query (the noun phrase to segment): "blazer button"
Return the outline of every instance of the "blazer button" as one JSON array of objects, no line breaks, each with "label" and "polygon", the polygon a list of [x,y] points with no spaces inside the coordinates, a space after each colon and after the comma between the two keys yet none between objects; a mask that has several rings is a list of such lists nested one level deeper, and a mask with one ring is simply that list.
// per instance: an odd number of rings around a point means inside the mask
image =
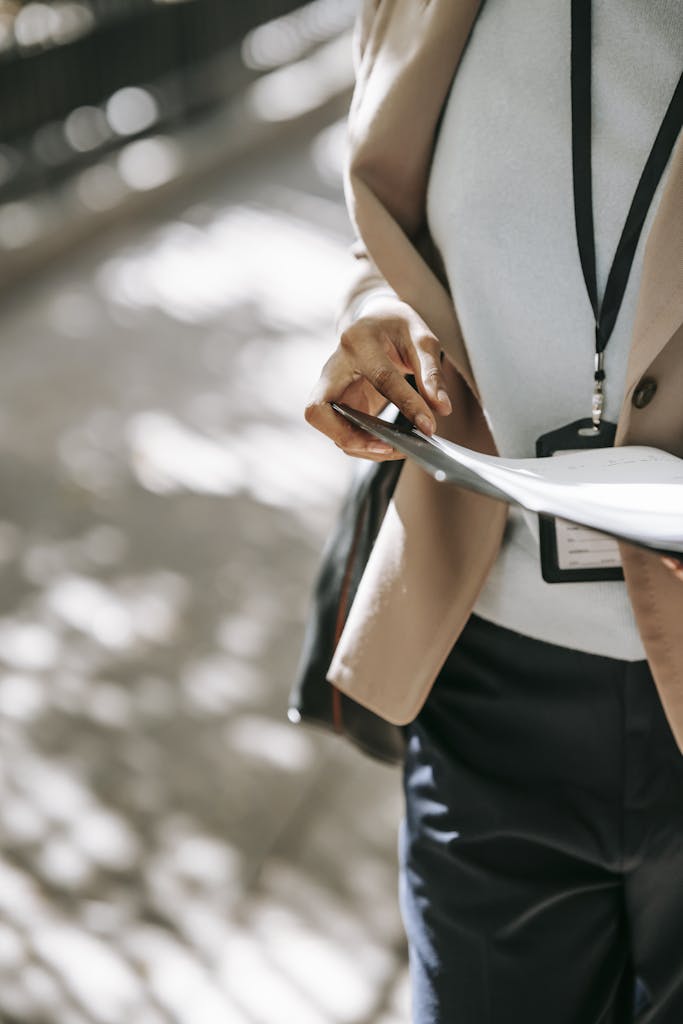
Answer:
[{"label": "blazer button", "polygon": [[633,392],[632,403],[637,409],[642,409],[650,403],[656,392],[657,388],[657,382],[652,378],[644,377],[638,384]]}]

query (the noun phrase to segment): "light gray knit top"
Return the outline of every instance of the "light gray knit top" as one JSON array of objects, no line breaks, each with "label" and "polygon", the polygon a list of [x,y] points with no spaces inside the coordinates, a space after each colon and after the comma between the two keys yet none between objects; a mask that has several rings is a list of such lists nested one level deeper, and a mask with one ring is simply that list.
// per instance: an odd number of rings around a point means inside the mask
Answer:
[{"label": "light gray knit top", "polygon": [[[427,213],[430,229],[442,255],[476,380],[499,452],[508,457],[534,457],[537,436],[590,414],[595,329],[578,254],[574,222],[571,160],[570,7],[568,0],[486,0],[461,60],[444,113],[428,185]],[[597,0],[593,3],[592,82],[593,196],[598,297],[602,298],[609,268],[637,182],[683,66],[683,3],[679,0]],[[536,516],[511,509],[503,547],[473,611],[483,618],[530,636],[564,646],[628,660],[646,657],[623,581],[547,584],[541,579]],[[667,167],[653,200],[636,253],[622,307],[606,352],[606,419],[616,421],[624,392],[626,365],[646,239],[667,179]]]}]

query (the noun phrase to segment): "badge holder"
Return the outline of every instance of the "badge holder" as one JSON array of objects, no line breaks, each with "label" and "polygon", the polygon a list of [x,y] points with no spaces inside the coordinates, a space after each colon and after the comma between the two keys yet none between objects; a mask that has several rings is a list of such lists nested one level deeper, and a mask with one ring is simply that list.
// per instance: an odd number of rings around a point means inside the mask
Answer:
[{"label": "badge holder", "polygon": [[[593,530],[553,517],[539,515],[539,529],[542,578],[549,583],[581,582],[624,579],[619,548],[615,540]],[[555,455],[596,448],[613,447],[617,425],[602,420],[596,428],[591,419],[581,419],[543,435],[536,442],[536,457],[551,457]]]}]

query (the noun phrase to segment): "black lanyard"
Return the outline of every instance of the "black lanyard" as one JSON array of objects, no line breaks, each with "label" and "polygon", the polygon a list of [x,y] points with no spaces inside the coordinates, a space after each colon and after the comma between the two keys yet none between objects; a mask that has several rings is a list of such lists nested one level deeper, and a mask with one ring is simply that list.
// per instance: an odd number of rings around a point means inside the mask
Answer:
[{"label": "black lanyard", "polygon": [[604,352],[614,327],[622,302],[638,242],[647,213],[683,122],[683,72],[680,77],[636,188],[609,272],[602,303],[598,303],[596,283],[594,230],[592,200],[591,128],[591,0],[571,0],[571,70],[572,150],[574,206],[577,240],[583,274],[595,319],[595,380],[592,409],[593,425],[598,428],[604,406]]}]

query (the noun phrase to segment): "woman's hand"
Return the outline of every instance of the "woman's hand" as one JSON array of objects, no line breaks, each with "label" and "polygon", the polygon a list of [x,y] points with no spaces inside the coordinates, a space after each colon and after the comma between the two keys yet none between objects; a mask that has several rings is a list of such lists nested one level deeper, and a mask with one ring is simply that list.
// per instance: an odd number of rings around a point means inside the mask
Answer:
[{"label": "woman's hand", "polygon": [[679,580],[683,581],[683,561],[672,557],[666,556],[661,558],[663,563]]},{"label": "woman's hand", "polygon": [[[341,336],[338,346],[325,364],[305,410],[306,421],[332,439],[346,454],[376,461],[403,458],[402,454],[349,422],[330,407],[330,401],[343,402],[354,408],[376,416],[390,401],[425,434],[432,434],[436,426],[432,410],[446,416],[451,410],[440,363],[440,345],[421,318],[408,304],[386,296],[379,296],[364,305],[363,313]],[[415,376],[417,391],[404,379],[409,373]]]}]

